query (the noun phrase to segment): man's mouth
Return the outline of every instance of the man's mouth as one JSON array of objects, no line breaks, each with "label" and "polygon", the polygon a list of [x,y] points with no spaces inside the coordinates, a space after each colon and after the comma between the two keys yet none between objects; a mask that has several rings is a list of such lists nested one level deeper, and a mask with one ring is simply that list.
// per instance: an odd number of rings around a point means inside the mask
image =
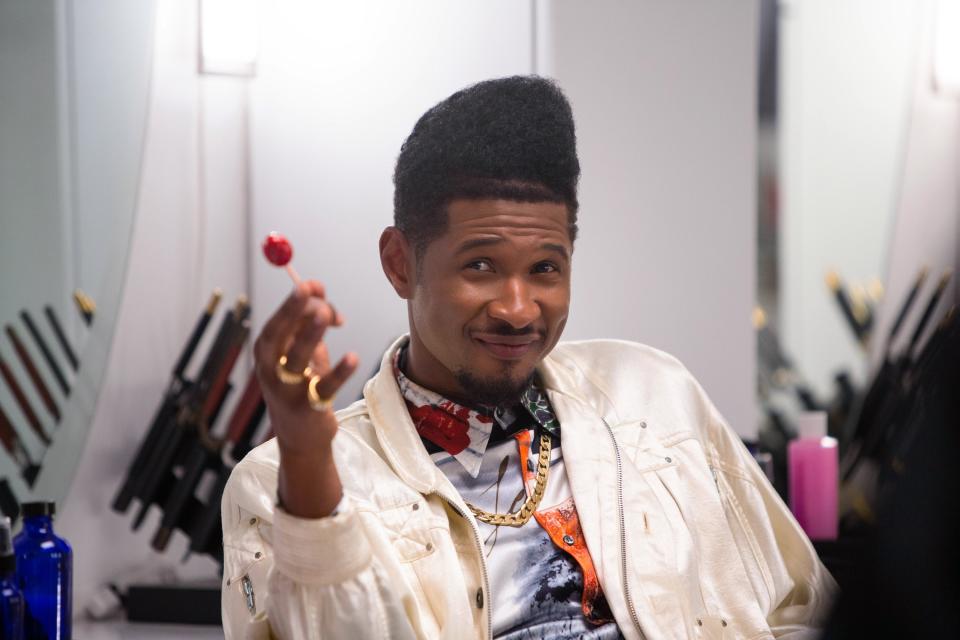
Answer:
[{"label": "man's mouth", "polygon": [[473,338],[480,346],[499,359],[512,360],[520,359],[531,351],[540,340],[539,336],[535,334],[529,334],[512,336],[496,334],[474,334]]}]

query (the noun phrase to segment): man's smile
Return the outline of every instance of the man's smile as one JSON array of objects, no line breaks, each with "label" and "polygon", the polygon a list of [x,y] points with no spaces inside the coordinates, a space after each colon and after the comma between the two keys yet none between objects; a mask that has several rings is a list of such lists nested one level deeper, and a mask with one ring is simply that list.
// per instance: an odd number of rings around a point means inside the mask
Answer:
[{"label": "man's smile", "polygon": [[474,341],[498,359],[511,360],[517,360],[522,358],[535,348],[537,344],[541,341],[539,335],[531,334],[516,336],[509,336],[497,334],[473,334]]}]

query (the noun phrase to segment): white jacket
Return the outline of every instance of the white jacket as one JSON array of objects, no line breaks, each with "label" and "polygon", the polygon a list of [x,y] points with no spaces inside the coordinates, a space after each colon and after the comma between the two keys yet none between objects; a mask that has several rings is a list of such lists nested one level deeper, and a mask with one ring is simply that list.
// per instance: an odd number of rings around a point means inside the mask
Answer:
[{"label": "white jacket", "polygon": [[[727,425],[690,373],[675,359],[652,348],[628,342],[606,340],[559,344],[541,365],[539,373],[561,425],[561,440],[567,473],[582,529],[608,603],[626,639],[736,638],[745,639],[809,637],[829,606],[836,586],[807,539],[735,433]],[[346,500],[337,516],[314,520],[297,519],[275,508],[278,452],[273,439],[253,451],[234,469],[222,499],[225,563],[222,604],[226,638],[310,638],[490,638],[489,583],[475,519],[453,487],[431,461],[413,425],[391,370],[392,354],[399,341],[385,354],[380,372],[364,386],[364,399],[337,413],[341,425],[333,446]]]}]

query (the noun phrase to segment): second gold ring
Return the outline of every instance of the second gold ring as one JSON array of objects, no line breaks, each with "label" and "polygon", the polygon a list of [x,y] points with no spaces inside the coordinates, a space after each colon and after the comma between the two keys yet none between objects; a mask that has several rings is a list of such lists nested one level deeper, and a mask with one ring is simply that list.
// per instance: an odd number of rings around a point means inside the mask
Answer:
[{"label": "second gold ring", "polygon": [[322,412],[332,409],[333,402],[333,398],[324,398],[320,396],[317,386],[320,381],[320,376],[315,375],[310,378],[308,386],[308,399],[310,407],[315,411]]}]

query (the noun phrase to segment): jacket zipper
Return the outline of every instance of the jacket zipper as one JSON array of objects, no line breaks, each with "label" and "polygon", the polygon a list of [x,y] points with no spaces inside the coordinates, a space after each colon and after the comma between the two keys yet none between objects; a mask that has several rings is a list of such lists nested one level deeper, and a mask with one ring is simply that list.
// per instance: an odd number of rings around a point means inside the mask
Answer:
[{"label": "jacket zipper", "polygon": [[483,549],[479,533],[476,526],[472,524],[466,514],[451,500],[437,491],[430,492],[436,495],[447,504],[459,515],[467,521],[474,535],[476,546],[479,553],[481,573],[483,581],[483,589],[484,599],[487,616],[488,639],[492,640],[493,636],[492,631],[492,606],[489,583],[485,560],[483,556]]},{"label": "jacket zipper", "polygon": [[611,428],[605,419],[601,418],[612,442],[615,454],[617,471],[617,492],[620,533],[623,586],[631,618],[641,639],[645,638],[636,611],[629,587],[627,576],[628,572],[626,536],[625,520],[623,498],[623,477],[622,462],[619,448]]}]

